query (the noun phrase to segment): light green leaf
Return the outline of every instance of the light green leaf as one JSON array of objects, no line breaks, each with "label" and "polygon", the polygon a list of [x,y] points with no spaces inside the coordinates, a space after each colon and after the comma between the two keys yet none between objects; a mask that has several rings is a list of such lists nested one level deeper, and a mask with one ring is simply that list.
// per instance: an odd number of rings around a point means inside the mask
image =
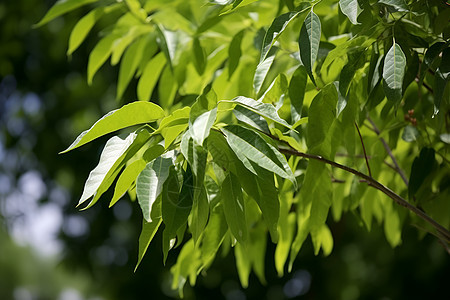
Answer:
[{"label": "light green leaf", "polygon": [[137,137],[137,133],[131,133],[125,138],[115,136],[108,140],[104,148],[100,157],[100,160],[96,168],[91,171],[87,180],[81,197],[77,206],[82,204],[96,193],[102,182],[106,179],[107,175],[115,164],[122,156],[125,152],[130,146]]},{"label": "light green leaf", "polygon": [[210,217],[202,239],[201,251],[201,255],[203,263],[202,268],[208,267],[212,262],[220,246],[223,242],[227,232],[228,232],[228,228],[224,214],[222,205],[215,206],[210,215]]},{"label": "light green leaf", "polygon": [[234,36],[230,43],[228,50],[228,78],[230,79],[236,69],[237,68],[242,54],[241,45],[245,30],[241,30],[239,33]]},{"label": "light green leaf", "polygon": [[311,236],[314,248],[315,255],[319,255],[320,248],[322,248],[324,256],[328,256],[331,252],[333,248],[333,238],[330,230],[326,224],[322,224],[318,229],[314,230],[311,232]]},{"label": "light green leaf", "polygon": [[186,223],[192,206],[193,190],[193,181],[192,174],[189,168],[185,173],[182,188],[180,193],[177,173],[172,166],[169,172],[169,176],[165,182],[163,187],[162,198],[162,216],[165,227],[164,233],[167,238],[171,239],[176,237],[178,229]]},{"label": "light green leaf", "polygon": [[312,82],[316,85],[313,74],[313,67],[318,55],[319,46],[321,34],[321,25],[319,17],[311,10],[311,11],[307,16],[302,26],[298,42],[299,44],[300,57],[303,65],[304,65],[309,76]]},{"label": "light green leaf", "polygon": [[248,283],[249,277],[251,270],[251,259],[246,252],[244,246],[239,243],[238,242],[234,248],[234,249],[236,265],[240,281],[243,288],[247,288],[248,287]]},{"label": "light green leaf", "polygon": [[168,148],[171,144],[188,126],[189,121],[190,107],[183,107],[183,108],[176,110],[170,115],[165,117],[161,122],[159,127],[154,133],[160,133],[164,137],[165,143],[165,147]]},{"label": "light green leaf", "polygon": [[[100,119],[89,129],[81,133],[69,147],[60,153],[65,153],[83,145],[103,135],[134,125],[152,122],[161,118],[164,117],[164,111],[157,105],[153,103],[137,101],[126,105],[121,108],[108,113]],[[130,116],[134,116],[131,119]]]},{"label": "light green leaf", "polygon": [[402,90],[403,80],[405,72],[406,62],[406,58],[400,46],[396,43],[389,49],[389,50],[385,57],[384,65],[383,70],[383,75],[384,83],[383,85],[387,99],[396,103],[400,102],[402,98]]},{"label": "light green leaf", "polygon": [[121,7],[123,4],[115,4],[110,6],[104,7],[99,7],[91,11],[86,15],[79,20],[71,32],[69,40],[69,44],[67,52],[67,55],[71,55],[81,44],[85,39],[88,34],[97,21],[104,15],[113,11]]},{"label": "light green leaf", "polygon": [[166,65],[163,71],[158,84],[159,103],[163,108],[168,109],[172,106],[176,93],[178,88],[176,80],[174,76],[170,67]]},{"label": "light green leaf", "polygon": [[363,10],[360,6],[358,2],[358,0],[340,0],[339,2],[339,6],[344,15],[348,17],[352,24],[356,25],[361,23],[357,23],[357,19],[360,14]]},{"label": "light green leaf", "polygon": [[179,294],[180,298],[183,298],[183,288],[189,276],[190,279],[190,284],[193,285],[195,284],[195,279],[197,276],[197,270],[201,267],[201,263],[200,252],[196,248],[191,238],[185,245],[184,245],[178,256],[176,264],[171,268],[171,272],[173,277],[172,284],[172,289],[177,289]]},{"label": "light green leaf", "polygon": [[143,159],[139,159],[127,166],[119,177],[115,187],[114,194],[109,206],[111,207],[123,196],[133,183],[136,179],[141,171],[145,168],[146,163]]},{"label": "light green leaf", "polygon": [[[249,98],[240,96],[233,99],[229,102],[234,102],[266,118],[284,126],[290,129],[293,129],[291,125],[290,125],[284,120],[280,118],[275,107],[272,104],[266,103]],[[221,100],[224,102],[228,102],[228,101]]]},{"label": "light green leaf", "polygon": [[396,11],[402,11],[406,12],[410,10],[404,0],[379,0],[379,3],[381,3],[389,6],[395,10]]},{"label": "light green leaf", "polygon": [[151,59],[146,65],[140,79],[137,87],[137,91],[138,99],[142,101],[149,101],[151,97],[154,88],[166,63],[166,58],[163,52],[160,52]]},{"label": "light green leaf", "polygon": [[153,221],[149,223],[144,220],[143,221],[142,230],[139,239],[139,247],[138,260],[136,265],[135,270],[136,271],[144,256],[149,246],[159,227],[162,222],[162,218],[160,217],[158,218],[157,218]]},{"label": "light green leaf", "polygon": [[144,53],[149,53],[150,58],[157,50],[157,46],[155,38],[153,35],[148,35],[140,38],[129,46],[126,51],[121,62],[118,81],[117,88],[117,94],[116,98],[120,99],[125,91],[125,90],[136,71],[143,57]]},{"label": "light green leaf", "polygon": [[263,138],[253,131],[237,125],[229,125],[222,129],[222,130],[226,136],[227,142],[239,158],[243,157],[247,160],[241,160],[250,171],[254,172],[253,165],[249,166],[249,161],[252,161],[259,166],[287,179],[296,184],[296,181],[291,169],[287,167],[287,162],[283,155],[275,148],[266,142]]},{"label": "light green leaf", "polygon": [[277,39],[289,24],[292,21],[302,12],[306,11],[308,9],[305,9],[301,11],[291,12],[285,13],[275,18],[267,31],[263,41],[262,49],[261,50],[260,63],[264,61],[267,57],[267,56],[273,45]]},{"label": "light green leaf", "polygon": [[127,47],[135,40],[142,35],[151,33],[153,30],[152,26],[147,25],[141,25],[131,26],[126,33],[126,34],[119,38],[115,41],[111,57],[111,65],[116,65],[119,61]]},{"label": "light green leaf", "polygon": [[194,66],[198,74],[201,75],[204,73],[207,61],[205,50],[203,48],[198,38],[196,36],[193,40],[192,50],[193,52],[193,60]]},{"label": "light green leaf", "polygon": [[238,177],[232,173],[229,173],[222,184],[221,189],[221,198],[225,215],[226,220],[232,234],[240,243],[245,244],[247,237],[247,225],[245,215],[245,208],[241,185],[240,185]]},{"label": "light green leaf", "polygon": [[205,139],[209,136],[210,130],[216,119],[217,113],[217,107],[213,109],[205,112],[196,118],[194,122],[190,125],[190,129],[191,135],[193,139],[196,144],[202,146]]},{"label": "light green leaf", "polygon": [[57,17],[62,15],[75,9],[88,4],[99,1],[97,0],[58,0],[50,9],[42,19],[40,22],[35,25],[35,27],[38,27],[43,25],[51,21]]},{"label": "light green leaf", "polygon": [[144,219],[148,222],[152,222],[151,215],[152,206],[161,193],[164,183],[167,179],[169,175],[169,169],[172,164],[172,158],[167,158],[159,157],[147,164],[137,178],[136,183],[136,189],[138,201],[140,206],[142,210]]},{"label": "light green leaf", "polygon": [[88,84],[91,85],[93,78],[95,74],[98,70],[106,61],[111,54],[116,40],[121,36],[113,33],[106,36],[101,39],[94,48],[91,52],[89,56],[87,75]]},{"label": "light green leaf", "polygon": [[270,103],[274,105],[276,105],[280,100],[286,93],[288,86],[288,84],[286,76],[282,73],[278,75],[258,101],[261,101],[265,103]]},{"label": "light green leaf", "polygon": [[307,75],[306,70],[304,66],[299,66],[292,76],[291,80],[289,84],[288,91],[291,104],[291,110],[292,122],[294,123],[300,120],[301,118],[304,97],[306,89],[307,79]]},{"label": "light green leaf", "polygon": [[258,64],[257,68],[256,68],[253,80],[253,87],[256,95],[258,95],[260,91],[262,86],[271,66],[272,66],[274,60],[276,55],[277,49],[276,47],[273,47],[267,55],[266,59]]}]

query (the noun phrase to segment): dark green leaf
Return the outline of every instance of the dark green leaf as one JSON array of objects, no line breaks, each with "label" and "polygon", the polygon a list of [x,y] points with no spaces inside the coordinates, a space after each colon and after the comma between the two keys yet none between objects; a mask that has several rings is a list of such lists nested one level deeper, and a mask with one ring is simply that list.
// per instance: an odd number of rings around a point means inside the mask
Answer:
[{"label": "dark green leaf", "polygon": [[299,66],[293,75],[289,84],[289,89],[288,87],[290,102],[291,100],[291,110],[292,122],[295,123],[301,119],[303,104],[304,97],[306,89],[307,79],[307,75],[306,70],[304,66]]},{"label": "dark green leaf", "polygon": [[139,239],[139,246],[138,261],[136,265],[135,270],[136,271],[144,256],[149,246],[159,227],[162,222],[161,216],[149,223],[144,220],[143,221],[142,230]]},{"label": "dark green leaf", "polygon": [[304,65],[309,76],[312,82],[316,85],[313,74],[313,69],[318,53],[319,49],[319,45],[321,34],[321,25],[319,17],[311,10],[311,12],[307,16],[302,26],[298,42],[299,44],[300,57],[303,65]]},{"label": "dark green leaf", "polygon": [[419,156],[415,158],[413,162],[411,167],[411,171],[409,180],[408,191],[409,198],[412,199],[421,186],[425,180],[431,173],[435,164],[435,152],[433,148],[424,147],[421,151]]}]

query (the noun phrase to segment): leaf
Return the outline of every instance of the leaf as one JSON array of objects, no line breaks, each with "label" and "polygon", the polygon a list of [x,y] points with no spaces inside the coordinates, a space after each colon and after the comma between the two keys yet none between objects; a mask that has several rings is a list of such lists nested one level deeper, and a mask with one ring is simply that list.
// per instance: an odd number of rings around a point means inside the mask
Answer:
[{"label": "leaf", "polygon": [[160,52],[151,59],[146,65],[139,81],[137,88],[137,93],[139,101],[149,101],[151,97],[154,88],[166,63],[166,58],[163,52]]},{"label": "leaf", "polygon": [[387,5],[392,8],[396,11],[402,11],[406,12],[410,10],[404,0],[379,0],[379,4],[380,3]]},{"label": "leaf", "polygon": [[326,256],[330,255],[333,248],[333,240],[332,235],[330,230],[326,224],[321,225],[318,229],[311,232],[311,236],[314,248],[315,255],[318,255],[321,247],[324,255]]},{"label": "leaf", "polygon": [[260,91],[266,77],[274,61],[277,50],[274,46],[268,54],[265,60],[259,63],[255,71],[254,77],[253,80],[253,87],[256,95],[258,95]]},{"label": "leaf", "polygon": [[248,283],[249,277],[251,270],[251,261],[246,252],[244,246],[239,243],[234,247],[234,249],[236,265],[240,281],[243,288],[247,288],[248,287]]},{"label": "leaf", "polygon": [[263,62],[267,58],[268,54],[278,37],[279,37],[289,24],[292,21],[301,13],[308,9],[305,9],[301,11],[291,12],[285,13],[275,18],[266,33],[263,42],[260,59],[259,63]]},{"label": "leaf", "polygon": [[170,115],[163,118],[158,129],[154,133],[160,133],[164,137],[165,143],[165,147],[168,148],[171,144],[188,126],[190,110],[190,107],[183,107],[183,108],[176,110]]},{"label": "leaf", "polygon": [[[290,129],[293,129],[291,125],[290,125],[284,120],[280,118],[275,107],[272,104],[266,103],[249,98],[240,96],[233,99],[228,102],[234,102],[266,118],[284,126]],[[225,103],[227,101],[221,100]]]},{"label": "leaf", "polygon": [[172,105],[178,88],[176,80],[174,76],[170,67],[166,65],[159,80],[158,86],[159,102],[162,107],[168,110]]},{"label": "leaf", "polygon": [[[222,129],[226,136],[227,142],[236,154],[250,171],[254,172],[252,165],[249,165],[249,161],[251,161],[263,168],[275,173],[283,178],[285,178],[296,184],[295,178],[284,157],[276,148],[272,147],[262,138],[256,133],[238,125],[229,125]],[[245,157],[246,159],[242,161],[241,157]]]},{"label": "leaf", "polygon": [[201,75],[204,73],[207,61],[206,55],[205,51],[201,45],[199,40],[196,36],[193,40],[192,50],[193,52],[193,60],[194,66],[198,74]]},{"label": "leaf", "polygon": [[39,22],[33,27],[38,27],[43,25],[64,14],[82,6],[95,2],[99,1],[97,0],[58,0],[50,9],[45,15],[40,22]]},{"label": "leaf", "polygon": [[202,269],[211,264],[216,254],[224,240],[228,231],[228,228],[224,214],[222,205],[218,205],[213,208],[206,228],[202,239],[201,252],[201,256],[203,263]]},{"label": "leaf", "polygon": [[338,99],[336,109],[336,118],[338,118],[341,113],[345,108],[347,105],[347,99],[341,94],[340,87],[340,82],[336,81],[334,82],[333,82],[336,88],[337,93],[338,95]]},{"label": "leaf", "polygon": [[99,7],[94,9],[87,14],[79,20],[71,32],[69,40],[69,44],[67,54],[69,56],[76,50],[85,39],[88,34],[97,21],[104,15],[106,10],[105,7]]},{"label": "leaf", "polygon": [[288,87],[288,84],[287,79],[285,75],[281,73],[276,78],[265,92],[258,101],[261,101],[267,103],[272,103],[270,104],[276,105],[279,103],[280,99],[283,99]]},{"label": "leaf", "polygon": [[196,144],[201,146],[203,145],[203,141],[209,136],[210,130],[216,119],[217,113],[217,107],[213,109],[205,112],[196,118],[192,125],[190,127],[191,136]]},{"label": "leaf", "polygon": [[420,155],[414,159],[411,167],[411,171],[409,180],[408,191],[409,198],[412,199],[421,186],[425,180],[431,173],[435,164],[435,152],[433,148],[424,147],[420,152]]},{"label": "leaf", "polygon": [[98,70],[106,61],[111,54],[114,46],[115,41],[121,36],[115,34],[109,34],[101,39],[94,48],[91,52],[89,56],[87,75],[88,84],[91,85],[93,78],[95,74]]},{"label": "leaf", "polygon": [[146,24],[144,25],[138,25],[130,27],[128,31],[123,36],[119,38],[115,41],[111,57],[111,65],[114,66],[119,62],[122,55],[126,49],[131,43],[142,35],[149,34],[153,32],[153,28]]},{"label": "leaf", "polygon": [[343,97],[346,97],[351,83],[356,72],[358,70],[364,66],[365,62],[365,50],[360,49],[356,51],[348,54],[348,62],[341,71],[339,78],[339,88],[338,90]]},{"label": "leaf", "polygon": [[318,55],[320,38],[321,36],[321,25],[319,17],[311,10],[304,21],[300,34],[298,44],[299,42],[299,46],[300,56],[302,63],[305,67],[307,73],[311,79],[315,86],[316,85],[313,74],[313,67]]},{"label": "leaf", "polygon": [[100,160],[96,168],[91,171],[87,180],[81,197],[79,201],[77,206],[79,206],[95,194],[97,190],[106,178],[111,169],[114,165],[130,146],[137,137],[137,133],[131,133],[125,138],[118,136],[114,136],[108,140],[104,148],[100,157]]},{"label": "leaf", "polygon": [[188,240],[183,247],[178,256],[176,264],[171,268],[171,272],[173,277],[172,284],[172,289],[178,289],[178,291],[180,298],[183,298],[183,288],[186,281],[189,276],[191,285],[195,285],[195,279],[197,276],[197,270],[201,267],[201,263],[200,252],[196,249],[192,240]]},{"label": "leaf", "polygon": [[175,238],[177,234],[177,230],[185,224],[191,210],[193,197],[193,186],[192,175],[189,168],[183,175],[184,179],[181,192],[179,190],[179,185],[177,172],[171,166],[169,173],[169,175],[163,186],[162,199],[162,216],[165,227],[164,234],[170,239]]},{"label": "leaf", "polygon": [[232,234],[240,243],[245,244],[247,237],[247,225],[245,215],[245,208],[241,185],[240,185],[238,177],[232,173],[229,173],[222,184],[221,189],[221,200],[226,220]]},{"label": "leaf", "polygon": [[160,217],[149,223],[144,220],[143,221],[142,230],[139,239],[139,247],[138,260],[136,265],[135,270],[136,271],[144,256],[153,238],[158,230],[160,225],[162,222],[162,218]]},{"label": "leaf", "polygon": [[268,125],[266,121],[263,117],[256,113],[243,106],[237,106],[233,109],[233,113],[238,120],[256,129],[266,133],[270,132]]},{"label": "leaf", "polygon": [[[142,37],[130,45],[125,52],[121,62],[118,81],[117,88],[117,94],[116,98],[119,99],[122,97],[124,92],[130,81],[137,69],[139,64],[141,61],[143,56],[146,51],[150,52],[150,57],[157,49],[156,42],[154,42],[154,37],[150,35],[148,36]],[[152,52],[149,48],[154,49]]]},{"label": "leaf", "polygon": [[419,132],[414,126],[409,125],[404,128],[402,136],[402,139],[407,142],[411,142],[416,141],[420,134],[419,133]]},{"label": "leaf", "polygon": [[[164,117],[164,111],[157,105],[153,103],[137,101],[126,105],[121,108],[108,113],[100,119],[89,129],[81,133],[69,147],[60,153],[65,153],[83,145],[99,137],[118,130],[131,126],[145,123],[149,123]],[[131,119],[130,116],[134,116]]]},{"label": "leaf", "polygon": [[446,48],[442,53],[442,59],[439,67],[436,71],[435,75],[434,90],[435,91],[434,96],[434,115],[436,115],[439,111],[442,99],[443,99],[446,87],[450,79],[450,48]]},{"label": "leaf", "polygon": [[115,187],[114,194],[110,203],[109,207],[111,207],[123,196],[133,183],[136,179],[141,171],[145,168],[146,163],[143,159],[139,159],[127,166],[119,177]]},{"label": "leaf", "polygon": [[303,102],[305,94],[307,81],[307,75],[306,70],[304,66],[299,66],[292,76],[288,89],[290,101],[291,101],[291,110],[292,122],[294,123],[300,120],[302,114]]},{"label": "leaf", "polygon": [[406,58],[400,46],[396,43],[389,49],[389,50],[385,57],[384,65],[383,70],[383,75],[384,83],[383,85],[385,92],[387,99],[396,103],[400,102],[402,98],[402,90],[403,80],[405,72],[406,62]]},{"label": "leaf", "polygon": [[358,2],[358,0],[340,0],[339,2],[339,6],[344,15],[346,15],[349,19],[351,23],[355,25],[359,24],[361,24],[357,22],[358,15],[359,16],[363,10],[360,6]]},{"label": "leaf", "polygon": [[446,43],[442,42],[436,42],[428,48],[424,56],[422,66],[421,64],[420,70],[419,81],[419,85],[421,85],[422,84],[425,77],[427,71],[431,68],[432,68],[439,55],[446,46]]},{"label": "leaf", "polygon": [[172,159],[168,158],[159,157],[149,163],[148,163],[139,175],[136,180],[136,189],[138,201],[142,211],[144,219],[148,222],[152,222],[151,215],[152,206],[161,193],[163,186],[169,175],[169,169],[172,164]]},{"label": "leaf", "polygon": [[230,79],[237,67],[238,67],[239,63],[242,53],[241,46],[242,40],[244,36],[245,30],[242,30],[234,36],[230,43],[228,50],[228,78]]}]

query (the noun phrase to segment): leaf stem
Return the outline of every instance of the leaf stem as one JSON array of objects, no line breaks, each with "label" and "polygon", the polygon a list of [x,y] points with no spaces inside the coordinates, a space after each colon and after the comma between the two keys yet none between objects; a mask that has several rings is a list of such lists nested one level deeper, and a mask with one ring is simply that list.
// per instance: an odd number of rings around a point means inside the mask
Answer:
[{"label": "leaf stem", "polygon": [[292,155],[309,159],[317,160],[332,166],[343,170],[353,174],[364,179],[368,185],[373,187],[377,189],[395,201],[399,205],[404,207],[408,209],[425,221],[434,227],[445,240],[448,243],[450,243],[450,231],[445,228],[444,227],[421,210],[408,202],[403,198],[370,176],[367,175],[349,167],[327,159],[321,156],[300,152],[294,149],[280,148],[280,152],[290,155]]}]

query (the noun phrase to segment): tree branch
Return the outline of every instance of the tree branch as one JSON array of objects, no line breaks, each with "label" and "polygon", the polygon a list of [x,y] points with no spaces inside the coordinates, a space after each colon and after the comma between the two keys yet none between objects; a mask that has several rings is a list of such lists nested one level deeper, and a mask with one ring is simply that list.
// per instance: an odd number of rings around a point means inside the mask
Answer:
[{"label": "tree branch", "polygon": [[346,166],[327,159],[322,156],[304,153],[293,149],[279,148],[280,152],[290,155],[316,160],[351,173],[359,177],[364,179],[368,185],[373,187],[377,189],[395,201],[399,205],[403,206],[411,211],[419,217],[434,227],[447,243],[450,243],[450,231],[445,228],[421,210],[408,202],[403,198],[384,185],[377,181],[373,178],[367,175],[356,170]]},{"label": "tree branch", "polygon": [[368,115],[367,120],[370,122],[372,126],[372,130],[376,133],[379,138],[392,161],[398,174],[399,174],[406,185],[407,187],[409,184],[409,182],[405,174],[401,168],[399,166],[389,146],[382,136],[380,136],[380,131],[370,117]]}]

